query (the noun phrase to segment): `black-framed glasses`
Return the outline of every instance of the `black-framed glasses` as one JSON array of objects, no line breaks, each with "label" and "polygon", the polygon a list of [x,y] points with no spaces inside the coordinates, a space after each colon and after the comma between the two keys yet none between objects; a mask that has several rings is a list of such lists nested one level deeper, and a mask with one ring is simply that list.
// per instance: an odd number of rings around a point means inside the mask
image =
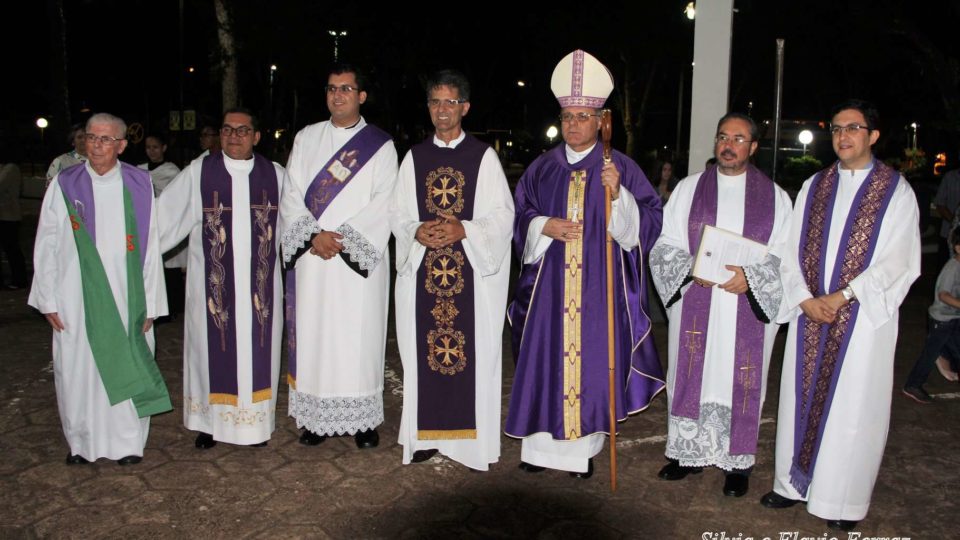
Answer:
[{"label": "black-framed glasses", "polygon": [[121,141],[126,139],[123,138],[119,138],[103,135],[102,137],[92,133],[85,133],[84,137],[86,141],[92,144],[96,144],[98,142],[104,146],[111,146]]},{"label": "black-framed glasses", "polygon": [[361,90],[358,87],[346,84],[339,85],[331,85],[327,84],[324,88],[327,94],[334,94],[338,92],[346,94]]},{"label": "black-framed glasses", "polygon": [[741,135],[731,136],[724,134],[720,134],[715,137],[715,144],[728,144],[736,146],[742,146],[742,145],[754,142],[745,138]]},{"label": "black-framed glasses", "polygon": [[582,112],[576,113],[571,113],[567,112],[559,115],[560,120],[565,123],[570,123],[575,121],[579,123],[586,122],[591,117],[600,117],[600,114],[594,114]]},{"label": "black-framed glasses", "polygon": [[832,136],[839,136],[842,132],[852,136],[858,134],[861,130],[865,130],[868,132],[873,128],[856,123],[845,125],[846,126],[831,125],[829,130]]},{"label": "black-framed glasses", "polygon": [[253,128],[246,126],[233,127],[228,125],[223,125],[220,130],[220,132],[223,136],[228,137],[236,134],[237,136],[242,138],[253,132]]},{"label": "black-framed glasses", "polygon": [[453,107],[466,102],[467,100],[462,98],[454,99],[442,99],[432,98],[427,100],[428,107],[432,108],[436,108],[442,105]]}]

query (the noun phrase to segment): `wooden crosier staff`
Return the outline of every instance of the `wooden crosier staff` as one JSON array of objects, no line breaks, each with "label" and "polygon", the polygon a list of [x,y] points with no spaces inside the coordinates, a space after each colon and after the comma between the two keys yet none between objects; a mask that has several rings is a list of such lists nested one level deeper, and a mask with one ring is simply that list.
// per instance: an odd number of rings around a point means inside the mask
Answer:
[{"label": "wooden crosier staff", "polygon": [[[613,239],[610,233],[606,231],[606,270],[608,349],[609,391],[610,441],[610,461],[611,491],[616,491],[616,404],[615,381],[615,345],[613,295],[614,289],[613,266],[614,262],[613,251]],[[611,145],[612,129],[611,110],[603,109],[601,116],[601,134],[603,146],[603,160],[605,165],[612,162],[612,150]],[[605,230],[609,231],[611,215],[612,191],[609,186],[605,186]]]}]

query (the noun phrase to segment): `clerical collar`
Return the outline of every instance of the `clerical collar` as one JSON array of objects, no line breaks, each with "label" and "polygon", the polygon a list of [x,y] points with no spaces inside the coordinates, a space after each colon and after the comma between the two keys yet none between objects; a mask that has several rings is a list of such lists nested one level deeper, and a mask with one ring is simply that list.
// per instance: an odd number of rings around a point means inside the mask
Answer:
[{"label": "clerical collar", "polygon": [[110,180],[114,176],[119,174],[120,168],[120,163],[121,162],[117,161],[114,166],[103,175],[98,174],[93,168],[89,161],[86,161],[84,165],[91,176],[94,180]]},{"label": "clerical collar", "polygon": [[465,131],[461,130],[460,135],[449,142],[451,143],[446,143],[443,141],[435,134],[433,138],[433,143],[437,146],[443,148],[448,148],[453,149],[457,147],[465,138]]},{"label": "clerical collar", "polygon": [[350,126],[342,127],[338,126],[331,121],[331,125],[336,129],[349,130],[356,128],[362,121],[363,123],[363,119],[362,114],[354,124]]},{"label": "clerical collar", "polygon": [[590,154],[596,145],[596,142],[583,152],[578,152],[573,149],[567,144],[565,144],[565,148],[566,156],[568,163],[572,165],[577,163],[583,159],[589,154]]},{"label": "clerical collar", "polygon": [[851,177],[855,176],[859,173],[863,172],[867,172],[867,173],[873,169],[875,165],[875,157],[871,156],[871,160],[867,166],[862,169],[847,169],[843,167],[842,163],[838,161],[837,166],[838,170],[838,174],[842,176],[844,171],[848,171]]}]

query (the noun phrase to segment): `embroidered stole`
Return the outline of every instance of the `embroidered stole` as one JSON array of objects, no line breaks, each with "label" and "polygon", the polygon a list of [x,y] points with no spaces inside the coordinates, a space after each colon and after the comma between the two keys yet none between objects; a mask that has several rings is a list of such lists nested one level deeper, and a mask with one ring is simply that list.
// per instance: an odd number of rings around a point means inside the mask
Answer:
[{"label": "embroidered stole", "polygon": [[[209,403],[237,406],[239,401],[237,366],[236,292],[235,288],[233,234],[232,178],[225,165],[222,151],[208,155],[202,162],[200,188],[203,211],[204,265],[206,284],[208,370],[210,387]],[[274,270],[277,260],[276,243],[274,239],[279,197],[278,181],[275,168],[269,160],[255,153],[253,157],[254,164],[249,176],[250,248],[250,295],[253,311],[251,334],[252,354],[252,404],[272,398],[271,372]]]},{"label": "embroidered stole", "polygon": [[[758,437],[764,342],[764,323],[756,318],[749,304],[748,293],[738,295],[734,359],[733,397],[729,454],[755,454]],[[706,342],[709,328],[713,288],[690,286],[683,296],[680,335],[681,345],[678,349],[674,391],[671,409],[671,415],[694,419],[699,419]],[[744,207],[743,236],[766,245],[772,232],[775,213],[775,188],[773,182],[751,164],[747,169]],[[688,243],[692,254],[697,252],[704,225],[715,226],[718,207],[718,185],[717,166],[705,170],[699,179],[688,218]]]},{"label": "embroidered stole", "polygon": [[[859,302],[841,307],[834,322],[830,324],[815,323],[802,314],[798,319],[795,403],[794,452],[790,473],[790,483],[805,497],[812,478],[820,445],[839,376],[859,310]],[[873,168],[857,192],[844,224],[828,291],[841,290],[867,268],[875,248],[882,220],[899,180],[899,173],[881,162],[875,160]],[[814,177],[804,204],[804,218],[799,247],[799,261],[806,285],[814,296],[824,295],[823,281],[828,240],[839,180],[838,163]]]},{"label": "embroidered stole", "polygon": [[59,179],[77,250],[81,276],[86,334],[96,366],[111,406],[131,398],[140,418],[172,410],[170,398],[143,331],[147,313],[143,273],[143,264],[151,214],[152,187],[147,172],[132,172],[133,167],[123,164],[120,169],[123,183],[127,286],[127,326],[125,330],[101,257],[96,247],[95,204],[91,177],[83,164],[61,173]]},{"label": "embroidered stole", "polygon": [[[316,175],[305,193],[304,200],[306,206],[317,221],[336,197],[377,152],[385,144],[392,139],[389,135],[375,126],[367,124],[339,149],[331,157]],[[288,350],[288,384],[296,390],[297,357],[296,350],[296,270],[295,266],[287,271],[285,290],[285,314]]]}]

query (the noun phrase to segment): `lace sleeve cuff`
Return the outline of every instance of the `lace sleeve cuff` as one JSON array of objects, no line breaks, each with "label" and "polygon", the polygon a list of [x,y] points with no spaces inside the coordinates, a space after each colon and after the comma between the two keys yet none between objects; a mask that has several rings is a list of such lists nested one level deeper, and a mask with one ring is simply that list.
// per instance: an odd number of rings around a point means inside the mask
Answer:
[{"label": "lace sleeve cuff", "polygon": [[348,224],[343,224],[336,229],[336,232],[342,235],[343,252],[349,255],[350,260],[358,265],[361,270],[371,271],[377,266],[381,259],[382,255],[379,250],[362,235]]},{"label": "lace sleeve cuff", "polygon": [[667,244],[656,244],[650,253],[649,259],[651,274],[655,286],[665,306],[669,305],[674,297],[678,295],[680,290],[688,281],[693,262],[693,257],[685,251]]},{"label": "lace sleeve cuff", "polygon": [[748,292],[766,317],[766,322],[776,320],[783,294],[779,271],[780,261],[778,257],[768,254],[762,262],[752,265],[742,266],[748,286]]},{"label": "lace sleeve cuff", "polygon": [[321,231],[319,224],[313,217],[304,215],[299,218],[290,225],[284,232],[281,239],[281,243],[283,263],[289,263],[295,256],[300,249],[304,247],[311,237]]}]

